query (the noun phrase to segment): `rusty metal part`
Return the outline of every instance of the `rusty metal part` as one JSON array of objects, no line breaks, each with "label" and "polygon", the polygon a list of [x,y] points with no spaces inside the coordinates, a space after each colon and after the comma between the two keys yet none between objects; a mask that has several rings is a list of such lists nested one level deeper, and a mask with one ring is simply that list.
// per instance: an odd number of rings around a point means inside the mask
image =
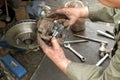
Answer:
[{"label": "rusty metal part", "polygon": [[[57,26],[57,28],[61,26],[58,25],[61,25],[64,20],[54,21],[53,19],[49,18],[43,18],[37,21],[35,20],[25,20],[17,22],[11,27],[9,27],[11,28],[7,30],[6,35],[6,39],[9,44],[13,46],[18,48],[31,49],[35,48],[39,46],[37,43],[36,36],[37,38],[36,32],[37,34],[37,30],[40,34],[40,37],[47,42],[49,42],[52,37],[52,34]],[[62,43],[64,38],[65,38],[64,30],[60,33],[62,34],[57,35],[56,38],[58,39],[59,43]]]},{"label": "rusty metal part", "polygon": [[[37,24],[38,30],[39,34],[40,32],[40,37],[47,42],[49,42],[52,37],[52,33],[53,35],[55,31],[56,33],[57,28],[58,30],[60,26],[61,28],[61,24],[62,26],[65,20],[64,19],[54,20],[50,18],[45,18],[41,20],[42,19],[40,19]],[[62,41],[63,42],[64,37],[65,39],[65,29],[62,29],[64,30],[60,32],[59,35],[56,36],[56,37],[60,43]]]},{"label": "rusty metal part", "polygon": [[50,40],[51,38],[51,34],[53,33],[51,33],[53,29],[54,26],[53,21],[52,19],[44,18],[45,19],[40,19],[37,23],[38,32],[39,32],[42,39],[45,40]]},{"label": "rusty metal part", "polygon": [[36,25],[36,21],[34,20],[23,20],[25,21],[20,21],[15,23],[6,33],[6,39],[9,44],[15,47],[20,48],[31,49],[38,46],[37,44],[36,37],[36,32],[37,30]]}]

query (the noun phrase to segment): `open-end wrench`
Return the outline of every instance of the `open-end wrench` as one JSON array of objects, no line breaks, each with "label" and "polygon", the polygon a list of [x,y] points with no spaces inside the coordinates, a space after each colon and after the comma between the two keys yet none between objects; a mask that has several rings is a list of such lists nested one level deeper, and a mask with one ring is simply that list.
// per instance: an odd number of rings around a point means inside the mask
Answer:
[{"label": "open-end wrench", "polygon": [[64,43],[64,47],[65,47],[69,49],[76,55],[82,60],[80,61],[84,61],[82,62],[86,61],[86,58],[85,58],[79,53],[71,47],[69,43],[65,44]]}]

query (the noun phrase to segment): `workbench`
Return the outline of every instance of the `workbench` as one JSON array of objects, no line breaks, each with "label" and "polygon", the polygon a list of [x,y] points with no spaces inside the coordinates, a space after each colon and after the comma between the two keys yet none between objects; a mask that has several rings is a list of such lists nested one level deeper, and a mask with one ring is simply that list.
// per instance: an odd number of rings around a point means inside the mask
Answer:
[{"label": "workbench", "polygon": [[[64,49],[65,53],[65,55],[71,60],[79,63],[83,63],[87,64],[94,65],[100,60],[99,51],[100,44],[95,42],[90,41],[88,42],[79,43],[75,44],[71,44],[72,47],[81,54],[85,57],[86,57],[86,61],[85,62],[81,62],[81,60],[74,54],[68,49],[64,48],[64,46],[60,46]],[[45,54],[43,58],[41,61],[36,70],[33,74],[30,80],[69,80],[67,76],[57,68],[57,67]],[[88,37],[97,39],[101,40],[108,41],[108,45],[107,48],[110,49],[113,47],[115,41],[106,37],[98,35],[96,30],[100,30],[103,31],[107,30],[112,31],[114,25],[112,24],[100,22],[94,23],[88,20],[86,20],[85,25],[86,28],[85,31],[82,31],[76,34],[78,34],[83,35]],[[68,31],[69,35],[68,33],[66,40],[79,40],[82,39],[74,36],[73,37],[73,32],[70,30]],[[110,59],[108,58],[101,66],[105,67],[103,68],[105,69],[109,64]]]}]

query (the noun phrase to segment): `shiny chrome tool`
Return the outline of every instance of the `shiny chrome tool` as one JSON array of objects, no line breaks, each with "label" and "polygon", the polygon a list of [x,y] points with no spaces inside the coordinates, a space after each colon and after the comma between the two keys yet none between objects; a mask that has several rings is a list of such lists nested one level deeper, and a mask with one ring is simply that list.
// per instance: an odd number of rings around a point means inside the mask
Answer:
[{"label": "shiny chrome tool", "polygon": [[108,42],[106,41],[101,40],[97,39],[84,36],[80,35],[74,34],[74,36],[84,39],[88,40],[99,43],[103,43],[108,44]]},{"label": "shiny chrome tool", "polygon": [[64,47],[69,49],[70,50],[82,60],[80,61],[84,61],[82,62],[86,61],[86,58],[82,56],[82,55],[72,48],[70,44],[68,43],[69,44],[64,44]]},{"label": "shiny chrome tool", "polygon": [[111,35],[107,33],[100,30],[97,30],[97,34],[102,35],[109,38],[114,40],[114,36]]},{"label": "shiny chrome tool", "polygon": [[25,20],[17,22],[6,32],[6,40],[8,43],[9,44],[15,47],[20,48],[28,49],[32,49],[38,46],[36,38],[36,30],[37,32],[36,24],[36,20]]},{"label": "shiny chrome tool", "polygon": [[106,47],[108,44],[108,42],[106,41],[101,40],[93,38],[85,37],[87,36],[78,35],[74,34],[74,36],[76,36],[80,38],[92,41],[99,43],[100,43],[99,54],[102,58],[104,55],[105,50],[106,52]]},{"label": "shiny chrome tool", "polygon": [[79,43],[88,42],[88,40],[74,40],[70,41],[66,41],[62,42],[65,44],[68,43]]},{"label": "shiny chrome tool", "polygon": [[96,66],[100,66],[107,58],[110,58],[111,60],[112,56],[112,52],[111,51],[107,51],[104,53],[104,57],[101,58],[96,64]]}]

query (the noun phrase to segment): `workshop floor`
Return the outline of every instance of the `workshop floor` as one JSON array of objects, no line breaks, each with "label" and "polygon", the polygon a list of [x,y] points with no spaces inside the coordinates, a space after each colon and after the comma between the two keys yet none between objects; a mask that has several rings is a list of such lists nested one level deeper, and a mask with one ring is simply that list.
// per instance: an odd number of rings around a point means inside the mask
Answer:
[{"label": "workshop floor", "polygon": [[[30,80],[70,80],[64,73],[60,71],[52,61],[46,56],[44,56],[44,60],[43,58],[38,68],[31,78]],[[82,55],[86,56],[87,60],[85,63],[94,65],[99,59],[98,52],[99,45],[97,42],[97,44],[93,42],[88,42],[90,43],[83,43],[75,45],[72,45],[75,49],[79,51]],[[108,40],[106,41],[110,42],[108,48],[111,48],[113,46],[114,42],[115,41],[102,37],[101,37],[96,34],[96,30],[103,30],[107,29],[112,31],[113,27],[113,25],[108,25],[105,23],[99,22],[101,23],[92,23],[91,21],[87,20],[86,21],[86,30],[82,32],[78,33],[86,36],[88,36],[98,38],[104,40]],[[54,8],[58,8],[63,6],[66,1],[70,1],[68,0],[45,0],[48,5],[53,7]],[[81,62],[78,57],[77,57],[71,52],[63,47],[66,56],[73,61],[77,62]],[[83,0],[84,4],[87,5],[97,4],[99,2],[96,0]],[[70,30],[70,34],[68,35],[68,39],[66,40],[71,40],[78,39],[80,38],[76,38],[71,34],[73,34]],[[108,66],[109,62],[109,59],[102,65],[104,68]],[[108,26],[110,27],[105,27]],[[81,47],[78,47],[79,46]]]}]

